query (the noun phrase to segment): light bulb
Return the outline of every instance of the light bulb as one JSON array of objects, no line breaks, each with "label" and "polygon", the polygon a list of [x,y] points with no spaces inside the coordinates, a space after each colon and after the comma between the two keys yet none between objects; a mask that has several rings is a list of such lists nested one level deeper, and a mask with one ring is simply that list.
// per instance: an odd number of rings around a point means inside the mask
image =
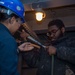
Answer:
[{"label": "light bulb", "polygon": [[43,13],[41,12],[37,12],[36,15],[36,19],[37,21],[41,21],[43,18]]}]

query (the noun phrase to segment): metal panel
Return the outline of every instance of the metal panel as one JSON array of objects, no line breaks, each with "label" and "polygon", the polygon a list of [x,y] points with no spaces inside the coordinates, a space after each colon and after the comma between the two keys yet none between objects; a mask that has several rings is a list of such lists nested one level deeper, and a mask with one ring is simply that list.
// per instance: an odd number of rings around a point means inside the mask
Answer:
[{"label": "metal panel", "polygon": [[51,1],[47,1],[43,2],[33,3],[32,4],[33,9],[35,9],[39,7],[40,8],[53,8],[60,7],[64,6],[73,5],[75,4],[75,0],[53,0]]},{"label": "metal panel", "polygon": [[[24,4],[25,8],[25,11],[32,11],[38,8],[46,9],[47,8],[53,8],[65,6],[75,5],[75,0],[47,0],[43,1],[38,1],[27,4]],[[32,1],[33,1],[34,0],[32,0]]]},{"label": "metal panel", "polygon": [[49,1],[52,1],[50,0],[21,0],[23,4],[27,4],[37,2]]}]

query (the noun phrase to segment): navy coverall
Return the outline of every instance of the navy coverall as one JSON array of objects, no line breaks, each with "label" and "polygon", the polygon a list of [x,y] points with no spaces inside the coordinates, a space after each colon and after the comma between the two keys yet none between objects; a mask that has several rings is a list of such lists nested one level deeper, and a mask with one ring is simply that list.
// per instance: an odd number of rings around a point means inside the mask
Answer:
[{"label": "navy coverall", "polygon": [[2,24],[0,24],[0,75],[19,75],[17,69],[18,57],[17,48],[17,44],[15,40],[12,36],[8,29]]}]

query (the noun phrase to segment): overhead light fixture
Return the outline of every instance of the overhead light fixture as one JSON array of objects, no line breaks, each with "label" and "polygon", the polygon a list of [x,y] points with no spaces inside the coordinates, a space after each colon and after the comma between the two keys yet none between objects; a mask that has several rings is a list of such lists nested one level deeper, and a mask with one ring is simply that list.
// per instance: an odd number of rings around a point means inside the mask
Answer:
[{"label": "overhead light fixture", "polygon": [[35,13],[36,17],[37,22],[38,21],[42,21],[43,17],[44,19],[46,15],[44,11],[40,8],[39,8],[37,9],[36,10],[36,15]]}]

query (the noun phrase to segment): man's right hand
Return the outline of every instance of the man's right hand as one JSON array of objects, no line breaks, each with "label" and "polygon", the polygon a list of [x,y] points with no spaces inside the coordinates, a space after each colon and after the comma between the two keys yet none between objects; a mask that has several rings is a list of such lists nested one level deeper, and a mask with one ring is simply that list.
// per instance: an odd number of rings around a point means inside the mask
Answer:
[{"label": "man's right hand", "polygon": [[50,56],[51,55],[55,55],[56,53],[56,48],[53,46],[49,46],[47,50]]}]

